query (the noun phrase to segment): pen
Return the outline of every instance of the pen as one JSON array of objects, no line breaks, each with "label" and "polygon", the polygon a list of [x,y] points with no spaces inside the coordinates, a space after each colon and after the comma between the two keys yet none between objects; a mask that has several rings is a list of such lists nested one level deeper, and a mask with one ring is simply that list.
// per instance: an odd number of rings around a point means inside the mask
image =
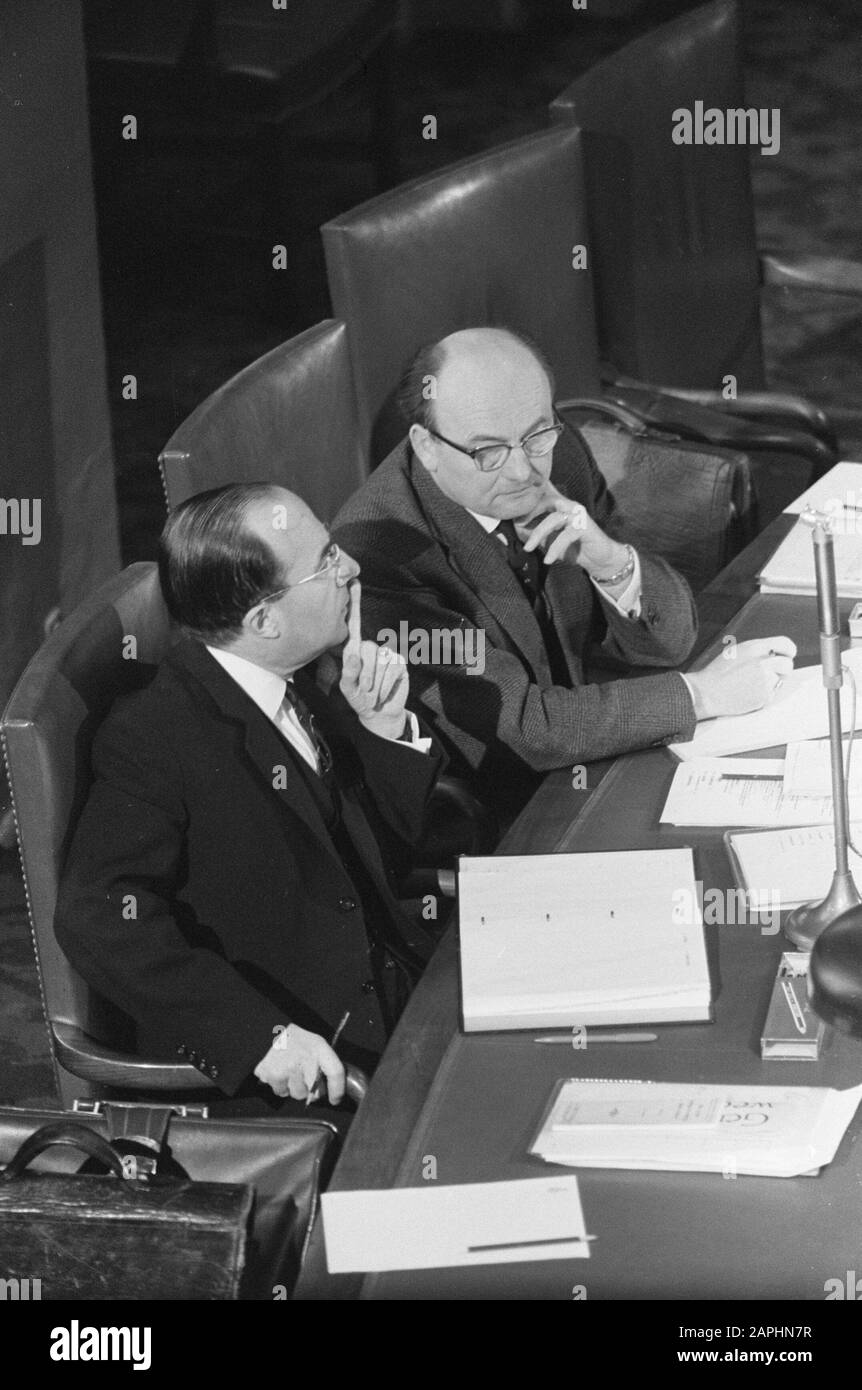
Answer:
[{"label": "pen", "polygon": [[[658,1034],[648,1032],[608,1033],[592,1032],[588,1031],[586,1035],[586,1044],[595,1043],[646,1043],[658,1041]],[[565,1044],[575,1047],[575,1041],[571,1033],[559,1035],[542,1035],[533,1039],[534,1043],[551,1044]]]},{"label": "pen", "polygon": [[786,978],[781,981],[783,991],[787,1000],[796,1028],[802,1034],[807,1033],[807,1025],[791,982]]},{"label": "pen", "polygon": [[[344,1013],[331,1039],[330,1046],[334,1049],[350,1017],[350,1012],[349,1010]],[[320,1092],[318,1088],[318,1083],[316,1080],[314,1085],[308,1092],[305,1102],[306,1108],[313,1102],[320,1098]]]},{"label": "pen", "polygon": [[597,1237],[593,1235],[576,1235],[570,1236],[497,1243],[471,1245],[467,1247],[468,1254],[489,1251],[514,1249],[594,1241]]}]

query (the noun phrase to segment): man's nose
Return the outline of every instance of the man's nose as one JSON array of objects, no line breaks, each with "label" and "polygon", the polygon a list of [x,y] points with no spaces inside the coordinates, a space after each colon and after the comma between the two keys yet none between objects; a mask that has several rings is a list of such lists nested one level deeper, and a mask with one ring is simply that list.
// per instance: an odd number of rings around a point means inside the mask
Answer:
[{"label": "man's nose", "polygon": [[338,567],[338,577],[340,583],[345,584],[359,577],[361,570],[359,563],[351,556],[346,551],[342,550],[340,556]]},{"label": "man's nose", "polygon": [[513,481],[525,483],[531,479],[534,471],[533,466],[522,445],[511,445],[511,450],[505,465],[506,475]]}]

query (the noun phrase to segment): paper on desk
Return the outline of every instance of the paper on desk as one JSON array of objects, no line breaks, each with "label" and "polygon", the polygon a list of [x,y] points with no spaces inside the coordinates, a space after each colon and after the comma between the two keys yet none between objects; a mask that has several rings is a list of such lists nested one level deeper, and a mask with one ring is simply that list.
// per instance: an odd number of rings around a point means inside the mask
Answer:
[{"label": "paper on desk", "polygon": [[[831,805],[832,782],[829,740],[825,739],[794,742],[787,744],[783,786],[785,795],[812,799],[828,797]],[[849,789],[851,804],[851,818],[858,819],[862,816],[862,741],[854,738]],[[843,745],[845,765],[848,741],[845,737]]]},{"label": "paper on desk", "polygon": [[547,1161],[567,1166],[721,1172],[786,1177],[805,1175],[831,1162],[862,1097],[862,1086],[842,1091],[827,1088],[597,1082],[570,1080],[560,1086],[530,1151]]},{"label": "paper on desk", "polygon": [[[828,735],[828,705],[822,678],[822,667],[818,665],[793,670],[784,680],[775,699],[762,709],[740,716],[724,716],[699,722],[692,741],[670,744],[671,752],[684,761],[697,757],[718,757],[782,745],[798,740],[822,738]],[[842,661],[850,668],[858,682],[862,680],[862,648],[842,652]],[[849,728],[852,692],[848,682],[840,691],[843,726]],[[856,728],[862,727],[862,700],[858,700],[856,714]]]},{"label": "paper on desk", "polygon": [[[740,884],[755,901],[773,901],[783,911],[825,897],[831,885],[835,864],[834,829],[829,825],[767,830],[744,831],[727,836]],[[849,850],[849,866],[857,886],[862,892],[862,860]],[[851,824],[851,835],[858,844],[862,836],[862,824]]]},{"label": "paper on desk", "polygon": [[787,514],[799,514],[808,509],[830,512],[841,509],[848,501],[851,505],[862,506],[862,464],[849,461],[839,461],[835,466],[783,510]]},{"label": "paper on desk", "polygon": [[[817,591],[811,526],[799,519],[756,577],[761,593],[813,594]],[[862,511],[847,511],[833,517],[832,525],[834,562],[838,597],[862,597]]]},{"label": "paper on desk", "polygon": [[558,1177],[471,1184],[323,1193],[321,1200],[327,1263],[329,1273],[368,1272],[492,1264],[557,1259],[587,1258],[589,1254],[577,1178]]},{"label": "paper on desk", "polygon": [[694,758],[677,766],[661,817],[661,822],[681,826],[760,826],[832,824],[832,797],[788,796],[785,789],[783,761],[740,758]]}]

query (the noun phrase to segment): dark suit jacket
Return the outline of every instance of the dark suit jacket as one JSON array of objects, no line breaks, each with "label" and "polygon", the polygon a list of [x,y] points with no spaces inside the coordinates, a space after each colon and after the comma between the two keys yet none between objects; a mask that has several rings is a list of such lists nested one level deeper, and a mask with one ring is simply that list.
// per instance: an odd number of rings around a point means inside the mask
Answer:
[{"label": "dark suit jacket", "polygon": [[[359,1049],[378,1054],[385,1041],[359,893],[343,865],[298,760],[272,723],[198,642],[186,640],[172,650],[147,688],[119,702],[97,733],[93,751],[94,784],[74,835],[59,893],[56,926],[59,943],[82,975],[137,1022],[140,1051],[187,1058],[232,1096],[269,1049],[277,1026],[292,1022],[328,1037],[347,1009],[352,1015],[343,1036],[345,1058],[362,1060]],[[394,896],[368,819],[379,813],[402,839],[417,838],[425,804],[441,764],[440,751],[425,755],[365,731],[336,688],[323,698],[308,675],[300,672],[296,686],[312,709],[332,749],[342,799],[342,819],[390,914],[391,929],[411,933]]]},{"label": "dark suit jacket", "polygon": [[[686,582],[663,561],[640,552],[643,582],[641,619],[632,622],[601,597],[580,566],[559,562],[547,570],[545,591],[570,673],[570,686],[553,685],[540,627],[497,539],[487,534],[467,511],[443,493],[403,440],[340,511],[333,531],[338,542],[362,564],[364,635],[375,637],[407,620],[411,631],[482,629],[485,637],[484,673],[453,664],[411,665],[411,691],[453,758],[453,771],[473,777],[478,791],[518,805],[536,782],[533,773],[693,736],[695,721],[692,699],[680,674],[665,672],[588,684],[587,659],[601,645],[600,660],[618,675],[632,667],[674,667],[688,656],[697,630],[694,604]],[[603,479],[581,437],[567,428],[555,449],[551,479],[564,495],[584,503],[601,528],[618,535],[614,504]]]}]

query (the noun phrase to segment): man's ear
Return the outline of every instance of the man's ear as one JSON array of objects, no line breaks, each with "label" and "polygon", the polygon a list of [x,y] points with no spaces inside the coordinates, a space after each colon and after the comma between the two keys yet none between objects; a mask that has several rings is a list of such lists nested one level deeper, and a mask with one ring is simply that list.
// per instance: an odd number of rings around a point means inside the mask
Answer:
[{"label": "man's ear", "polygon": [[244,634],[257,638],[268,638],[280,636],[280,629],[268,606],[264,604],[259,604],[250,610],[243,618],[242,625]]},{"label": "man's ear", "polygon": [[419,460],[428,471],[432,472],[436,471],[437,463],[432,439],[427,430],[415,422],[409,429],[408,436],[414,452]]}]

